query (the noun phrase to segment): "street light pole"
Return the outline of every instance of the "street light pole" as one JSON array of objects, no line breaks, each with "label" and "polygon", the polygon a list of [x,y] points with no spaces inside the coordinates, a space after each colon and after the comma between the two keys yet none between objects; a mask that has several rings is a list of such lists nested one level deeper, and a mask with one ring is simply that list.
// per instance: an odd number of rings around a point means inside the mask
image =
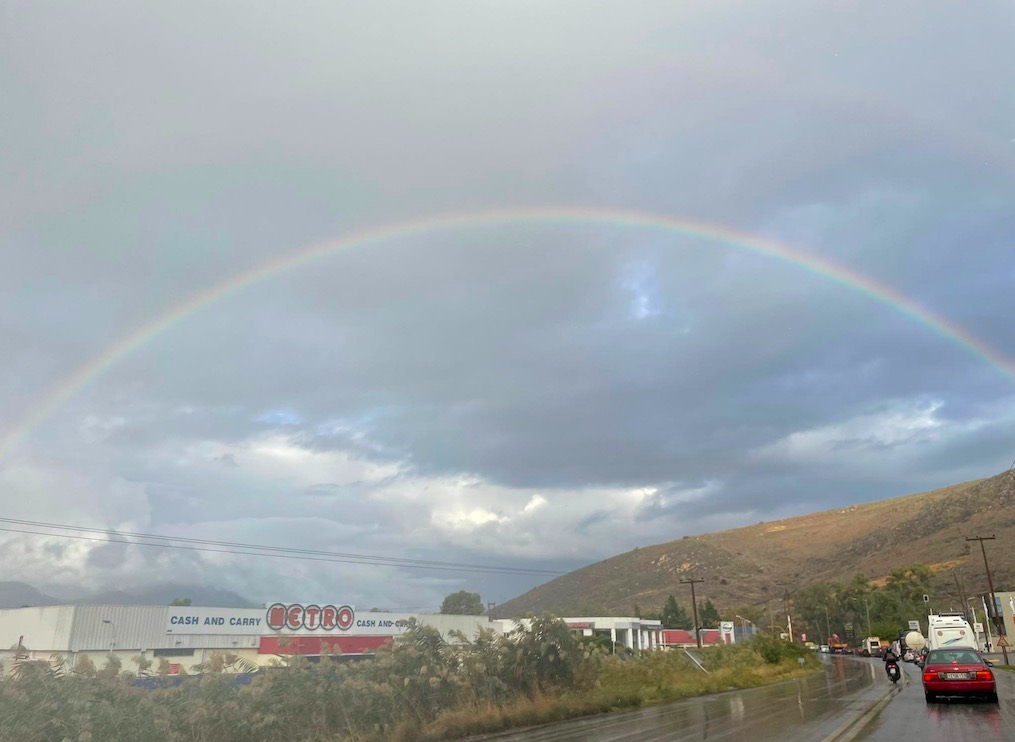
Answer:
[{"label": "street light pole", "polygon": [[115,624],[112,620],[108,619],[102,619],[102,624],[107,624],[111,626],[112,634],[110,642],[110,646],[109,651],[111,655],[114,647],[116,643],[116,629]]},{"label": "street light pole", "polygon": [[[975,605],[973,605],[969,608],[972,614],[974,629],[974,635],[976,635],[975,629],[975,625],[977,622],[977,616],[975,610]],[[975,597],[966,599],[965,604],[972,603],[975,601]],[[979,642],[981,637],[979,635],[975,641]],[[986,615],[985,620],[983,625],[986,629]],[[981,630],[980,635],[982,636],[983,632]]]},{"label": "street light pole", "polygon": [[867,622],[866,629],[866,636],[872,636],[872,630],[870,618],[869,604],[865,595],[862,599],[854,596],[847,599],[847,604],[856,601],[863,600]]},{"label": "street light pole", "polygon": [[770,626],[769,624],[770,631],[774,632],[776,628],[774,621],[774,611],[772,605],[773,602],[783,602],[783,598],[773,598],[768,600],[768,606],[770,618]]},{"label": "street light pole", "polygon": [[984,613],[985,618],[984,625],[986,629],[987,637],[987,641],[988,645],[993,645],[993,638],[990,631],[989,617],[988,617],[986,601],[981,596],[981,602],[983,607]]}]

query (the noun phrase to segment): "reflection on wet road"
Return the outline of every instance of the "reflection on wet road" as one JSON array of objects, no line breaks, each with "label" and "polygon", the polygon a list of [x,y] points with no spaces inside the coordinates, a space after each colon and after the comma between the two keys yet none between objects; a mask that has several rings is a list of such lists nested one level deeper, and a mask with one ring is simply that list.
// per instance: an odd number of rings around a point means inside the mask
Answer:
[{"label": "reflection on wet road", "polygon": [[849,713],[855,711],[887,691],[888,686],[881,667],[874,664],[841,658],[826,658],[824,672],[800,680],[767,687],[698,698],[632,712],[617,713],[484,738],[492,740],[526,742],[684,742],[702,740],[725,740],[729,742],[765,740],[796,742],[819,740],[836,728]]},{"label": "reflection on wet road", "polygon": [[908,738],[925,742],[957,742],[995,740],[1015,740],[1015,679],[997,670],[1000,703],[996,705],[975,700],[947,699],[931,704],[925,703],[919,671],[915,666],[905,666],[910,682],[885,709],[863,738],[875,742]]}]

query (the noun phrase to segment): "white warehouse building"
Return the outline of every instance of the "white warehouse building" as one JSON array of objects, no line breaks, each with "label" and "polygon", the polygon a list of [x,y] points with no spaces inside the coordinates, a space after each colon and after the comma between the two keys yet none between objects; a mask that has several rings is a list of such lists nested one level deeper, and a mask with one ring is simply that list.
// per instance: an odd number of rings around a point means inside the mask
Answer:
[{"label": "white warehouse building", "polygon": [[[84,655],[100,668],[111,654],[118,658],[124,671],[139,672],[143,665],[157,672],[160,664],[171,675],[195,673],[216,654],[231,655],[233,672],[252,672],[293,654],[311,657],[327,654],[354,657],[368,656],[403,633],[413,620],[437,630],[447,639],[453,630],[472,638],[484,627],[505,635],[529,620],[497,620],[482,616],[439,615],[376,612],[358,613],[349,605],[286,604],[276,603],[259,609],[174,606],[69,605],[0,610],[0,660],[8,671],[22,661],[43,661],[55,668],[72,669]],[[602,635],[635,651],[661,647],[661,623],[633,618],[596,617],[563,619],[571,630],[584,636]]]},{"label": "white warehouse building", "polygon": [[[635,651],[653,650],[663,648],[661,621],[642,619],[635,617],[568,617],[562,619],[568,628],[582,636],[589,637],[597,635],[607,637],[617,646],[622,646]],[[532,619],[500,619],[492,621],[501,633],[509,633],[521,624],[528,629]]]},{"label": "white warehouse building", "polygon": [[255,609],[176,606],[69,605],[0,610],[0,651],[6,667],[11,668],[16,660],[48,661],[54,666],[73,667],[81,656],[88,656],[100,668],[111,653],[120,660],[123,670],[136,671],[140,665],[150,661],[154,670],[164,658],[170,666],[170,674],[192,673],[218,652],[236,656],[234,671],[252,672],[288,655],[317,656],[321,654],[367,656],[405,631],[411,618],[440,631],[446,638],[453,629],[474,637],[481,628],[495,628],[485,616],[429,615],[373,612],[357,613],[350,605],[278,604]]}]

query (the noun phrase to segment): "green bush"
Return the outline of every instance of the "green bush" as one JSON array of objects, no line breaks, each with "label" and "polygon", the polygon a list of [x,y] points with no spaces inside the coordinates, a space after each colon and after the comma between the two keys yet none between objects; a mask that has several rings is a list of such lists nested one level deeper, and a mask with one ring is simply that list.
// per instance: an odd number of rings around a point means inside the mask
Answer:
[{"label": "green bush", "polygon": [[776,664],[788,659],[794,659],[806,656],[806,650],[802,647],[770,634],[757,634],[749,644],[768,664]]},{"label": "green bush", "polygon": [[17,676],[0,683],[0,739],[22,742],[61,742],[66,739],[112,742],[289,742],[294,739],[322,742],[342,740],[429,740],[573,717],[770,682],[800,672],[796,662],[779,662],[802,651],[779,640],[764,639],[743,645],[705,649],[699,655],[711,674],[702,673],[683,652],[648,652],[626,660],[580,642],[559,620],[545,616],[505,638],[486,630],[470,640],[460,635],[450,644],[432,628],[413,625],[395,645],[383,648],[369,661],[342,663],[325,656],[317,664],[296,656],[281,667],[260,672],[249,686],[237,687],[228,681],[229,656],[211,657],[202,676],[189,678],[179,686],[152,691],[133,687],[113,661],[97,671],[80,662],[76,672],[59,678],[42,663],[26,663]]}]

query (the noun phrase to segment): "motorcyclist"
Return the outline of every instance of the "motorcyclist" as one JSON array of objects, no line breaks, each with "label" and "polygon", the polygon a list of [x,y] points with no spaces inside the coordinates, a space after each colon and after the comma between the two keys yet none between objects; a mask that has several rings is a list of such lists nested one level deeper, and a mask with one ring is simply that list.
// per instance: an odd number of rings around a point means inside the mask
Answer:
[{"label": "motorcyclist", "polygon": [[885,650],[883,658],[885,664],[886,674],[891,680],[892,672],[892,667],[894,664],[896,672],[900,672],[900,669],[898,665],[898,646],[894,643]]}]

